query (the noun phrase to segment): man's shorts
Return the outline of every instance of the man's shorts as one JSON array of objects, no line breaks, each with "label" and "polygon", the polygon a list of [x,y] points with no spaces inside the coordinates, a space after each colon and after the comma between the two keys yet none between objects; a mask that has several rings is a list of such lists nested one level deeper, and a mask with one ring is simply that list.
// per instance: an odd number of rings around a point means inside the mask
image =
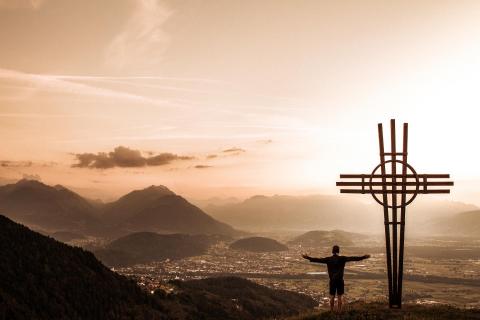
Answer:
[{"label": "man's shorts", "polygon": [[331,296],[338,295],[343,295],[344,293],[344,283],[343,279],[339,280],[330,280],[329,287],[330,287],[329,292]]}]

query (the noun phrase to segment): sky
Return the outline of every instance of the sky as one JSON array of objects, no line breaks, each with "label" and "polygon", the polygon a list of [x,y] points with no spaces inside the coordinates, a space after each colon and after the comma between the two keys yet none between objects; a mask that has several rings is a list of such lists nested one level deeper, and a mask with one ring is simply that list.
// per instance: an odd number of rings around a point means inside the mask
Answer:
[{"label": "sky", "polygon": [[284,1],[106,0],[102,1],[28,0],[0,0],[0,178],[7,182],[24,177],[40,179],[45,183],[69,186],[90,197],[112,199],[131,190],[153,185],[163,185],[189,198],[234,197],[242,198],[258,194],[292,194],[337,193],[335,183],[340,173],[369,173],[378,163],[377,123],[395,118],[398,124],[409,122],[409,162],[418,172],[451,174],[456,184],[452,191],[451,199],[480,204],[480,175],[478,137],[480,94],[480,1]]}]

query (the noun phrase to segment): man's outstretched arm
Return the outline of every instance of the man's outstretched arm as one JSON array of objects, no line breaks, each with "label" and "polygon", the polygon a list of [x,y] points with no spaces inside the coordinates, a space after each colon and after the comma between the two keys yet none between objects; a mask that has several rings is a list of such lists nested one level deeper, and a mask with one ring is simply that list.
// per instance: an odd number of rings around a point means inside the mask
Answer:
[{"label": "man's outstretched arm", "polygon": [[361,256],[352,256],[346,257],[346,261],[348,262],[349,261],[359,261],[370,258],[370,255],[368,254]]},{"label": "man's outstretched arm", "polygon": [[302,257],[305,259],[309,260],[311,262],[322,263],[326,263],[328,262],[328,258],[317,258],[311,257],[306,254],[302,254]]}]

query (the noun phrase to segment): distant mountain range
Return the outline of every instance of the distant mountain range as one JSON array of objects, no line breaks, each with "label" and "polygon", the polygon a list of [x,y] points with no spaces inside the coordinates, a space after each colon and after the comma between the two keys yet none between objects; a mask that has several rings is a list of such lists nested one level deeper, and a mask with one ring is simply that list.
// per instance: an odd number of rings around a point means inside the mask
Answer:
[{"label": "distant mountain range", "polygon": [[239,250],[255,252],[268,252],[283,251],[287,251],[288,247],[281,243],[273,239],[268,238],[264,237],[249,237],[247,238],[239,239],[231,244],[230,248],[235,250]]},{"label": "distant mountain range", "polygon": [[159,289],[152,294],[143,290],[132,281],[106,268],[89,252],[77,247],[72,247],[35,232],[0,215],[0,319],[122,319],[201,319],[224,320],[242,319],[247,320],[286,317],[310,310],[316,305],[314,300],[307,296],[283,290],[273,290],[241,278],[215,278],[183,282],[176,281],[171,283],[172,294]]},{"label": "distant mountain range", "polygon": [[[351,197],[322,195],[300,196],[255,196],[244,201],[217,206],[211,205],[206,208],[207,213],[163,186],[151,186],[142,190],[135,190],[115,201],[105,204],[89,200],[62,186],[49,186],[35,180],[21,180],[16,183],[0,186],[0,213],[43,233],[68,232],[80,235],[89,235],[116,238],[137,232],[200,234],[216,234],[232,236],[246,235],[231,227],[254,232],[273,231],[286,231],[331,230],[340,229],[355,232],[381,234],[383,229],[383,215],[380,205],[370,202],[363,202]],[[406,221],[409,235],[441,235],[448,233],[453,236],[475,235],[480,227],[476,214],[469,213],[479,209],[475,206],[457,202],[421,198],[408,207]],[[62,234],[56,234],[60,240]]]},{"label": "distant mountain range", "polygon": [[[223,205],[212,205],[205,207],[205,211],[215,218],[241,229],[261,232],[270,230],[305,231],[314,229],[327,230],[341,229],[354,232],[373,233],[382,233],[383,227],[383,214],[382,207],[367,198],[363,199],[371,202],[363,202],[352,197],[322,195],[300,196],[290,196],[276,195],[274,196],[255,196],[240,202]],[[441,232],[436,226],[445,218],[462,219],[455,214],[467,211],[478,210],[476,206],[454,201],[438,200],[430,198],[417,200],[408,207],[406,221],[409,233],[419,235]],[[461,229],[454,231],[462,234]]]},{"label": "distant mountain range", "polygon": [[220,206],[209,206],[205,210],[214,217],[241,229],[263,231],[275,229],[282,230],[309,230],[313,228],[330,229],[351,229],[355,221],[356,228],[371,229],[371,220],[375,220],[379,216],[377,208],[365,205],[361,202],[347,198],[341,198],[337,196],[318,195],[306,196],[287,196],[277,195],[272,197],[262,196],[255,196],[239,203]]},{"label": "distant mountain range", "polygon": [[160,234],[149,232],[140,232],[131,234],[113,241],[103,249],[94,251],[95,256],[108,266],[124,266],[163,260],[168,259],[178,259],[186,257],[204,254],[210,246],[220,240],[219,236],[197,235],[173,234]]},{"label": "distant mountain range", "polygon": [[133,191],[114,202],[103,204],[90,201],[62,186],[58,185],[53,187],[34,180],[21,180],[16,183],[0,187],[0,213],[45,233],[67,232],[85,235],[116,237],[134,232],[147,231],[166,233],[211,234],[233,235],[239,233],[231,227],[212,218],[200,209],[174,193],[164,186],[152,186],[142,190]]}]

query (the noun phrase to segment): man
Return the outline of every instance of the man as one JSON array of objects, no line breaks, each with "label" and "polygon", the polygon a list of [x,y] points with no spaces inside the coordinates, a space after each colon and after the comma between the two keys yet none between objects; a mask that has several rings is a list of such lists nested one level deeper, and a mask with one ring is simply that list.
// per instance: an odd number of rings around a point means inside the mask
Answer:
[{"label": "man", "polygon": [[337,309],[339,313],[342,308],[342,296],[344,293],[344,282],[343,277],[344,273],[345,263],[351,261],[358,261],[370,258],[370,255],[358,256],[351,256],[351,257],[339,255],[340,249],[338,245],[334,245],[332,249],[332,256],[323,258],[317,258],[311,257],[306,254],[302,254],[303,258],[316,263],[323,263],[327,264],[328,272],[330,280],[329,284],[330,302],[330,308],[332,312],[334,311],[335,299],[336,294],[338,298],[338,305]]}]

